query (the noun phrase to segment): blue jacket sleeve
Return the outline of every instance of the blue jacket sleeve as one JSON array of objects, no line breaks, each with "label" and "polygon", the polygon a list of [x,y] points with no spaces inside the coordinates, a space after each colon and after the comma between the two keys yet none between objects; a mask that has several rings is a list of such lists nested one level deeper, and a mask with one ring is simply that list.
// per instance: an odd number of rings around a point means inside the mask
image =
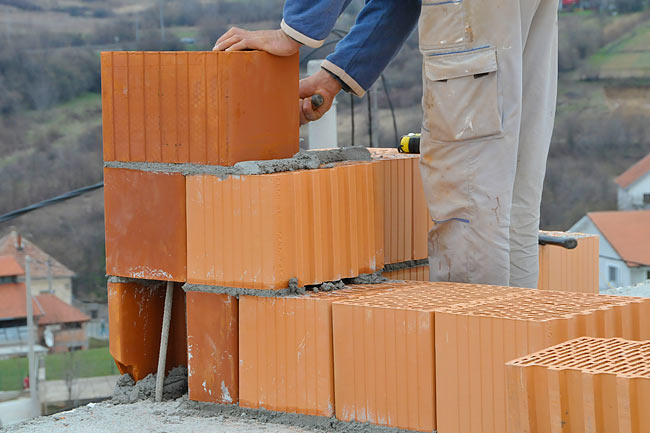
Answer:
[{"label": "blue jacket sleeve", "polygon": [[301,43],[313,48],[317,48],[321,46],[330,33],[339,17],[352,0],[287,0],[284,5],[283,18],[281,25],[282,30],[289,36]]},{"label": "blue jacket sleeve", "polygon": [[397,53],[410,35],[417,23],[421,9],[421,0],[367,0],[354,25],[347,36],[337,44],[335,52],[328,56],[322,67],[340,78],[357,96],[362,96],[379,77],[382,72]]}]

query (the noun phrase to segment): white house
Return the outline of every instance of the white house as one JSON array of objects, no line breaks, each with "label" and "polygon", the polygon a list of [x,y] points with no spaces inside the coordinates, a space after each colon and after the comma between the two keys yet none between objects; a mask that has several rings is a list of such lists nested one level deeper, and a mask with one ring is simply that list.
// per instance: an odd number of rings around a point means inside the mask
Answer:
[{"label": "white house", "polygon": [[650,279],[650,210],[637,210],[635,211],[616,211],[594,212],[588,214],[575,224],[569,231],[600,235],[599,286],[602,289],[640,284]]},{"label": "white house", "polygon": [[614,180],[618,186],[618,210],[650,209],[650,153],[647,156],[639,161]]}]

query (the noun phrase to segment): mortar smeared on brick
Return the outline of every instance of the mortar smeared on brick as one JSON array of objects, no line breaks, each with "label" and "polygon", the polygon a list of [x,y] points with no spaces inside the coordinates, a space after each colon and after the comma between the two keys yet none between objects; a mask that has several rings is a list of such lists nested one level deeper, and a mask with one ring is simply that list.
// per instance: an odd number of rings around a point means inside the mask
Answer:
[{"label": "mortar smeared on brick", "polygon": [[259,175],[301,170],[307,170],[330,167],[335,163],[351,161],[372,161],[370,153],[365,147],[348,147],[327,150],[311,151],[301,151],[291,158],[263,161],[246,161],[238,163],[231,167],[227,166],[215,166],[183,163],[183,164],[135,162],[125,162],[111,161],[105,162],[105,167],[137,170],[149,172],[166,173],[179,173],[185,175],[212,175],[222,178],[233,176]]},{"label": "mortar smeared on brick", "polygon": [[386,264],[382,272],[389,272],[401,270],[408,269],[416,268],[429,265],[429,261],[427,257],[427,259],[415,260],[411,260],[403,262],[391,264]]}]

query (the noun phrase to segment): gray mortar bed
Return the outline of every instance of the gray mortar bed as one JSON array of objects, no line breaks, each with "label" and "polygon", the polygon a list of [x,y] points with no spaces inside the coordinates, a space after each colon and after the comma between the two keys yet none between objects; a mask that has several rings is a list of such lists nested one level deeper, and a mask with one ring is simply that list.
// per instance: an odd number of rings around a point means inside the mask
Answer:
[{"label": "gray mortar bed", "polygon": [[371,161],[372,159],[369,151],[363,147],[349,147],[326,150],[314,151],[300,151],[291,158],[263,161],[248,161],[240,162],[232,166],[225,166],[190,164],[186,163],[180,164],[149,162],[128,162],[110,161],[103,164],[108,168],[118,168],[160,173],[179,173],[185,175],[211,175],[223,178],[231,176],[261,175],[300,170],[307,170],[332,167],[336,163],[352,161]]}]

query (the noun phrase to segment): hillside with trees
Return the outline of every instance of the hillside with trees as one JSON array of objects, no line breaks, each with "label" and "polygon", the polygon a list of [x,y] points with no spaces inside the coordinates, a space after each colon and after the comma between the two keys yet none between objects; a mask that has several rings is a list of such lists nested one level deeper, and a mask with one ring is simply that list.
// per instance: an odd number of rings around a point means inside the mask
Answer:
[{"label": "hillside with trees", "polygon": [[[282,15],[282,0],[172,0],[127,2],[123,0],[94,1],[90,0],[0,0],[0,214],[102,180],[101,117],[99,52],[103,50],[209,50],[217,37],[232,25],[253,29],[277,27]],[[560,84],[557,116],[542,207],[542,226],[546,229],[566,229],[589,211],[615,208],[616,194],[613,178],[650,151],[650,106],[647,102],[650,91],[650,18],[641,1],[622,0],[585,4],[586,10],[565,11],[560,14]],[[0,225],[0,234],[13,225],[78,273],[74,293],[82,299],[101,299],[105,294],[102,192],[97,192],[28,215]],[[415,33],[384,74],[387,93],[380,81],[377,94],[380,110],[379,135],[383,147],[395,146],[395,132],[387,95],[394,107],[398,134],[418,131],[421,123],[421,62]],[[354,136],[351,125],[351,96],[339,95],[339,145],[368,145],[367,100],[354,99]],[[364,2],[354,0],[336,27],[347,31]],[[304,47],[301,58],[323,58],[333,49],[339,36],[334,34],[317,54]]]}]

